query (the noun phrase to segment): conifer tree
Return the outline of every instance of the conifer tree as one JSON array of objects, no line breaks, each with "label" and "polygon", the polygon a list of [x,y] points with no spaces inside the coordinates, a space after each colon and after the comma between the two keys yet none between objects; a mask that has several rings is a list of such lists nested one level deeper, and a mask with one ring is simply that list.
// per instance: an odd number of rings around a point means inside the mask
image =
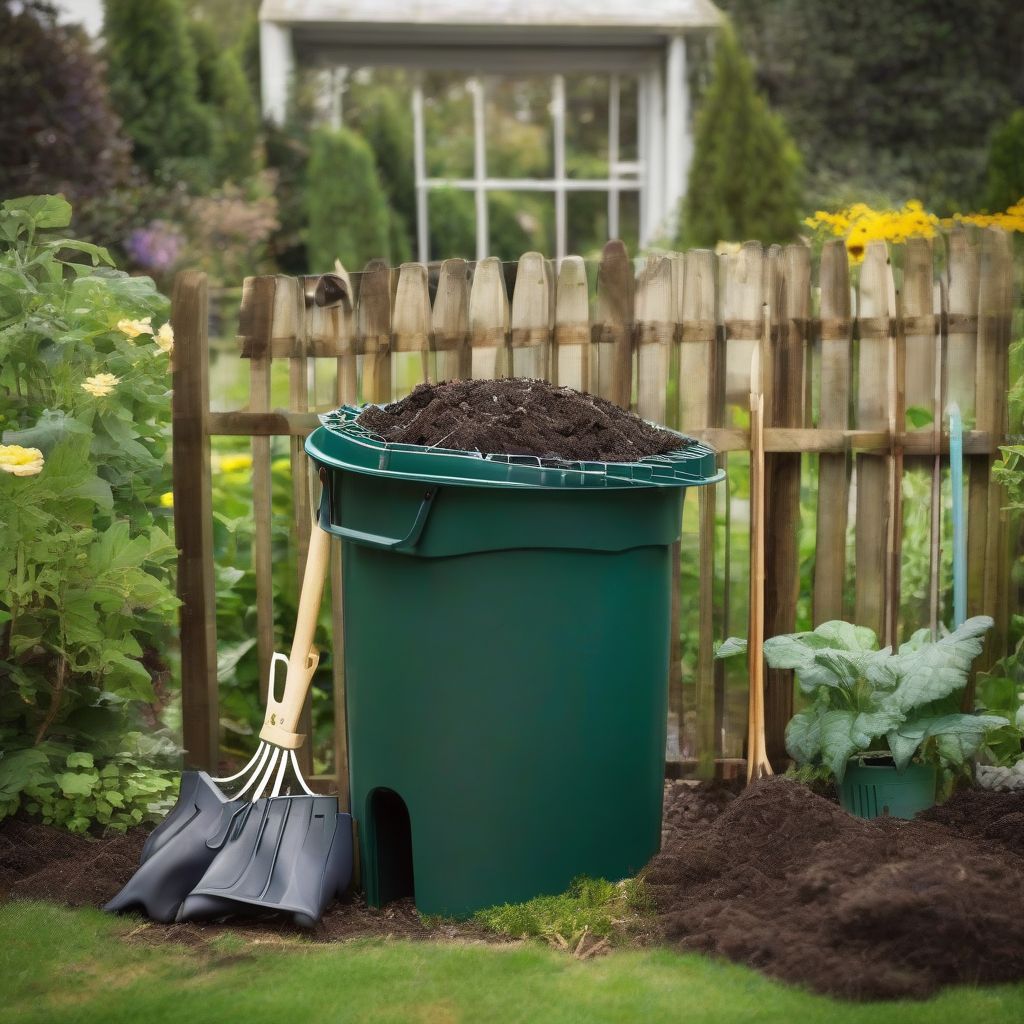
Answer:
[{"label": "conifer tree", "polygon": [[694,152],[680,226],[681,243],[686,246],[710,247],[720,240],[757,239],[765,243],[789,241],[796,235],[801,208],[800,185],[801,160],[783,124],[755,89],[751,65],[741,51],[731,27],[725,25],[716,40],[714,76],[699,113]]},{"label": "conifer tree", "polygon": [[390,213],[385,194],[378,179],[373,153],[363,139],[350,129],[335,130],[322,128],[313,132],[306,179],[307,219],[306,248],[308,270],[318,272],[329,271],[338,258],[348,271],[360,270],[369,260],[377,257],[390,258],[389,245]]},{"label": "conifer tree", "polygon": [[171,172],[201,183],[210,170],[203,165],[211,150],[212,132],[211,117],[200,101],[196,59],[180,0],[105,0],[104,33],[111,95],[134,146],[135,161],[150,173]]},{"label": "conifer tree", "polygon": [[1019,108],[993,134],[988,151],[986,204],[991,213],[1004,210],[1024,197],[1024,108]]}]

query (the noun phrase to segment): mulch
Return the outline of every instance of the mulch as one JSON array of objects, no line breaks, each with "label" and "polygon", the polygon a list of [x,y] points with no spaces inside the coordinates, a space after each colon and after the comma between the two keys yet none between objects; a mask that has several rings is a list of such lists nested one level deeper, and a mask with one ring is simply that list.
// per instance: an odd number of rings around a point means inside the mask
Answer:
[{"label": "mulch", "polygon": [[[847,815],[837,804],[788,779],[775,777],[743,789],[731,784],[667,783],[662,850],[649,864],[645,877],[656,910],[640,930],[633,921],[626,941],[702,952],[752,966],[775,978],[848,999],[922,998],[947,985],[1024,980],[1024,794],[967,790],[911,822],[885,818],[867,822]],[[107,838],[82,837],[17,817],[0,822],[0,899],[42,899],[74,906],[100,906],[120,889],[136,866],[145,835],[141,829]],[[379,937],[507,943],[474,923],[422,919],[408,899],[375,911],[357,895],[333,904],[316,930],[306,932],[276,918],[230,924],[138,925],[127,941],[150,944],[170,941],[202,947],[226,928],[260,943],[301,935],[320,943]]]},{"label": "mulch", "polygon": [[490,454],[526,455],[573,461],[628,462],[677,450],[688,443],[677,435],[654,426],[603,398],[539,380],[524,378],[503,378],[492,380],[463,380],[419,385],[406,397],[385,407],[369,406],[359,415],[357,422],[389,442],[439,447]]}]

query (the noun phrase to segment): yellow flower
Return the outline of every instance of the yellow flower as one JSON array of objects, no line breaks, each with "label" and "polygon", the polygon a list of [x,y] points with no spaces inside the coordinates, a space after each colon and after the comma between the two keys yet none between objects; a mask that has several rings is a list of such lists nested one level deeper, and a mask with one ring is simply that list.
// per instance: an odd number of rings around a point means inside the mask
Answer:
[{"label": "yellow flower", "polygon": [[153,330],[150,322],[152,317],[146,317],[139,320],[125,319],[118,320],[117,329],[130,338],[135,338],[142,334],[153,335]]},{"label": "yellow flower", "polygon": [[163,352],[168,353],[172,352],[174,343],[174,336],[171,324],[167,322],[159,328],[155,336],[155,341],[158,346]]},{"label": "yellow flower", "polygon": [[174,504],[174,498],[172,490],[160,495],[159,502],[160,506],[164,508],[173,508]]},{"label": "yellow flower", "polygon": [[219,469],[224,472],[234,472],[251,468],[252,464],[252,455],[244,454],[233,455],[225,456],[220,460]]},{"label": "yellow flower", "polygon": [[0,445],[0,471],[19,476],[27,476],[36,475],[41,472],[44,464],[44,459],[40,450],[35,448],[27,448],[17,445]]},{"label": "yellow flower", "polygon": [[110,373],[101,373],[88,378],[81,385],[82,389],[95,397],[101,397],[109,395],[120,382],[120,378]]}]

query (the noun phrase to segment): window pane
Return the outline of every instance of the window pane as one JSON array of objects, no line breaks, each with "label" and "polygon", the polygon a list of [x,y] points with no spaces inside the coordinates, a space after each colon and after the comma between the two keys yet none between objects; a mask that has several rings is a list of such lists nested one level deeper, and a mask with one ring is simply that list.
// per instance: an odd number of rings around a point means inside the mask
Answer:
[{"label": "window pane", "polygon": [[619,161],[624,162],[635,162],[638,158],[638,78],[634,76],[622,75],[620,79],[620,115],[619,138]]},{"label": "window pane", "polygon": [[550,193],[498,191],[488,195],[489,239],[489,254],[504,260],[517,260],[523,252],[536,251],[548,256],[552,255],[554,243],[554,197]]},{"label": "window pane", "polygon": [[639,250],[639,194],[635,191],[624,191],[620,193],[619,237],[625,244],[630,254],[635,255]]},{"label": "window pane", "polygon": [[570,192],[567,197],[567,253],[590,258],[598,256],[602,247],[608,238],[608,194],[604,192]]},{"label": "window pane", "polygon": [[608,113],[610,77],[606,75],[577,75],[565,75],[566,105],[566,165],[568,178],[602,179],[608,177]]},{"label": "window pane", "polygon": [[551,108],[551,76],[531,75],[517,78],[485,77],[485,133],[488,176],[506,178],[545,178],[553,174],[553,154]]},{"label": "window pane", "polygon": [[453,188],[430,189],[427,194],[428,204],[429,245],[430,259],[437,260],[452,258],[474,259],[476,254],[475,203],[473,193]]},{"label": "window pane", "polygon": [[428,73],[423,79],[426,164],[427,177],[468,178],[473,177],[473,114],[472,97],[465,75],[458,73]]}]

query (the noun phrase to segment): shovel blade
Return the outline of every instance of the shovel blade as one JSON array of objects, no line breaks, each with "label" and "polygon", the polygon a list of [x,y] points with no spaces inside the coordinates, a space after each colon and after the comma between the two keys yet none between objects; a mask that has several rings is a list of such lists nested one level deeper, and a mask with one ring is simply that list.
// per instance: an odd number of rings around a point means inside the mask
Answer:
[{"label": "shovel blade", "polygon": [[335,797],[309,796],[271,797],[251,804],[245,813],[236,816],[217,855],[181,906],[177,920],[199,920],[272,911],[291,914],[296,923],[306,928],[317,924],[329,900],[346,889],[352,876],[352,816],[339,812]]},{"label": "shovel blade", "polygon": [[238,807],[238,802],[228,800],[204,772],[187,771],[182,774],[178,801],[161,824],[148,837],[142,852],[140,867],[120,892],[102,908],[112,913],[141,912],[155,920],[163,922],[173,921],[183,900],[201,878],[217,853],[217,846],[209,843],[220,833],[222,820]]}]

